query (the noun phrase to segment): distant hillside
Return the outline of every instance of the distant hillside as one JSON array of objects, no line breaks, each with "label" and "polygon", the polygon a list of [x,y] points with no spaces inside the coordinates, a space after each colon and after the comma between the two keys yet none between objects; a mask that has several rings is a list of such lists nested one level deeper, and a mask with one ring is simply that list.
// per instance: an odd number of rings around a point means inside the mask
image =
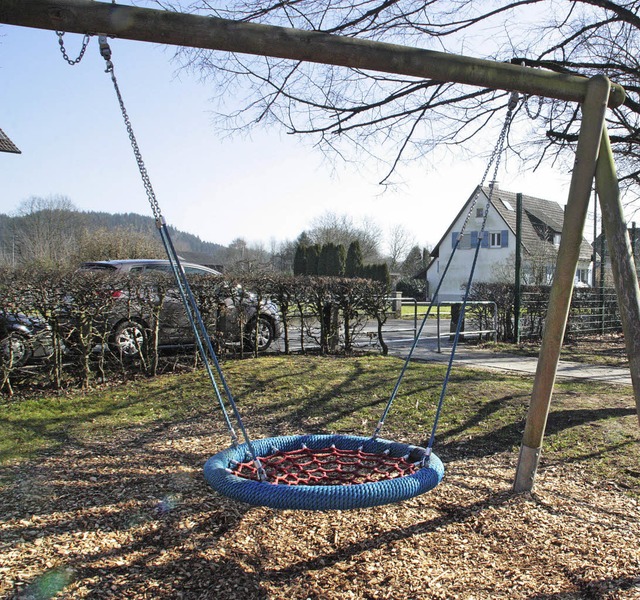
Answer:
[{"label": "distant hillside", "polygon": [[[87,227],[103,228],[124,227],[130,228],[136,231],[158,235],[154,218],[134,213],[114,214],[92,211],[80,213],[86,218]],[[184,251],[195,252],[216,256],[221,256],[226,249],[224,245],[204,241],[195,235],[180,231],[169,225],[169,230],[176,249]]]},{"label": "distant hillside", "polygon": [[[23,253],[25,245],[36,239],[59,240],[70,243],[77,238],[79,231],[91,233],[100,230],[131,230],[159,240],[159,235],[153,218],[133,213],[119,214],[111,214],[104,212],[61,210],[35,211],[25,216],[10,216],[0,213],[0,258],[9,263]],[[211,258],[210,263],[223,264],[228,249],[222,245],[201,240],[198,236],[178,230],[170,225],[169,230],[176,248],[179,252],[206,255]]]}]

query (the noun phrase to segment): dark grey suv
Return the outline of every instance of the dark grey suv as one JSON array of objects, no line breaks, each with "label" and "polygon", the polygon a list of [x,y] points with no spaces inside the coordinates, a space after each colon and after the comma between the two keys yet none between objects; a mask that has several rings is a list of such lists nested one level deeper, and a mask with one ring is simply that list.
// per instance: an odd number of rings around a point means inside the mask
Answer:
[{"label": "dark grey suv", "polygon": [[[213,337],[219,336],[225,345],[243,343],[245,348],[265,351],[281,334],[278,308],[273,302],[265,301],[258,303],[252,294],[241,292],[235,298],[227,297],[217,299],[216,331],[211,333]],[[115,301],[105,318],[107,322],[109,347],[115,353],[132,358],[138,355],[145,344],[151,327],[148,316],[135,304],[124,289],[110,292],[113,297],[122,301]],[[162,302],[158,320],[158,345],[162,347],[192,345],[194,339],[192,330],[177,289],[171,289]],[[102,271],[125,275],[150,275],[161,273],[173,274],[168,260],[144,259],[118,260],[86,262],[81,265],[81,270]],[[182,262],[182,267],[189,278],[200,275],[221,277],[221,273],[213,269],[191,263]]]}]

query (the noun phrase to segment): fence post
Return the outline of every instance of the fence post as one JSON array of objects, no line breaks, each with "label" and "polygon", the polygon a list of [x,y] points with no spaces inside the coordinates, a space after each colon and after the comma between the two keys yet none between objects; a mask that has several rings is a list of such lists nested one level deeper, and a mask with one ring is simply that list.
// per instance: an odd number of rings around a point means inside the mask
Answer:
[{"label": "fence post", "polygon": [[437,308],[437,352],[441,354],[441,340],[440,336],[441,332],[440,323],[440,309],[441,305],[438,301]]},{"label": "fence post", "polygon": [[393,293],[392,300],[392,309],[394,313],[395,318],[402,318],[402,299],[403,295],[402,292],[397,291]]}]

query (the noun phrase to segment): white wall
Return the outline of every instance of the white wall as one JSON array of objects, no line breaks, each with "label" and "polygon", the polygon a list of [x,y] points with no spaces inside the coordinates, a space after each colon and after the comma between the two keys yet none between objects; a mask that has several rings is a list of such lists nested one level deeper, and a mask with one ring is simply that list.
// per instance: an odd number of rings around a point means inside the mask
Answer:
[{"label": "white wall", "polygon": [[[475,252],[475,247],[478,233],[482,225],[482,218],[476,217],[476,208],[474,210],[466,229],[466,233],[457,250],[438,294],[437,301],[453,301],[462,300],[464,292],[463,287],[467,285]],[[514,263],[515,249],[515,234],[508,229],[504,221],[493,207],[490,207],[485,230],[485,237],[493,233],[501,233],[503,247],[481,247],[479,253],[473,281],[491,282],[497,280],[496,266],[507,261]],[[439,256],[430,267],[427,273],[427,280],[430,297],[435,294],[439,281],[443,274],[453,249],[453,232],[460,232],[467,212],[463,211],[461,216],[452,228],[448,230],[446,238],[441,243]],[[484,203],[478,202],[477,208],[484,208]]]}]

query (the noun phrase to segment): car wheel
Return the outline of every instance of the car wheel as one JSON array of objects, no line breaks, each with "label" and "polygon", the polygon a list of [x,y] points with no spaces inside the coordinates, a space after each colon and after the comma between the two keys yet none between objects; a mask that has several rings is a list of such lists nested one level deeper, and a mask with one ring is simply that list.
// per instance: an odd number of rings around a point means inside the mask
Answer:
[{"label": "car wheel", "polygon": [[109,346],[112,352],[125,358],[133,358],[137,357],[142,353],[146,340],[144,329],[142,325],[133,321],[124,321],[115,328],[110,338]]},{"label": "car wheel", "polygon": [[12,332],[0,342],[0,355],[3,363],[11,367],[20,367],[24,365],[28,362],[32,355],[31,345],[27,336],[16,332]]},{"label": "car wheel", "polygon": [[260,352],[267,350],[273,341],[274,337],[274,329],[270,320],[263,316],[258,317],[257,332],[256,331],[256,323],[255,319],[251,320],[247,325],[246,330],[245,342],[250,350],[256,350]]}]

